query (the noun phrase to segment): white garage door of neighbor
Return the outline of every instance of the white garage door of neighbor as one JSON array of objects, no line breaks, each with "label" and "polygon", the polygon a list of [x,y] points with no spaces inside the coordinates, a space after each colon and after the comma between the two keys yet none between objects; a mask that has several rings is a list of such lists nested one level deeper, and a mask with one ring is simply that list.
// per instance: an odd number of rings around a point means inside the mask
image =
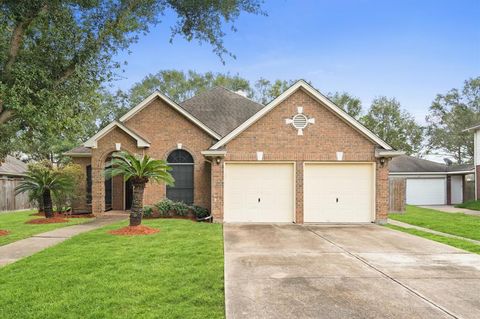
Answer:
[{"label": "white garage door of neighbor", "polygon": [[406,203],[413,205],[442,205],[446,203],[446,182],[445,178],[408,178],[406,185]]},{"label": "white garage door of neighbor", "polygon": [[294,218],[294,165],[290,163],[225,163],[224,180],[224,197],[225,201],[224,212],[224,221],[229,222],[293,222]]},{"label": "white garage door of neighbor", "polygon": [[374,219],[374,168],[372,164],[368,163],[348,163],[336,164],[320,163],[318,164],[305,164],[304,173],[304,222],[319,223],[330,223],[334,222],[345,223],[372,222]]}]

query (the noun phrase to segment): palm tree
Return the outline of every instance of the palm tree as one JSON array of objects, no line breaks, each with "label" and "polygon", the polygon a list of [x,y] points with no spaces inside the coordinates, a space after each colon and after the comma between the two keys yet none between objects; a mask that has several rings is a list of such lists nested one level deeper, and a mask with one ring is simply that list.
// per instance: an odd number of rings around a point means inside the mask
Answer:
[{"label": "palm tree", "polygon": [[58,194],[61,192],[66,191],[74,187],[73,180],[60,171],[50,167],[37,167],[31,166],[27,171],[25,177],[15,189],[16,194],[26,192],[30,193],[31,197],[37,197],[40,207],[43,206],[43,210],[46,218],[50,218],[54,217],[52,203],[52,194]]},{"label": "palm tree", "polygon": [[165,183],[168,185],[173,185],[174,179],[169,172],[171,169],[164,160],[156,160],[146,155],[142,157],[130,154],[131,153],[126,152],[113,153],[111,167],[105,170],[105,176],[108,178],[119,175],[123,175],[125,181],[131,180],[133,187],[133,201],[130,213],[130,226],[137,226],[141,224],[143,213],[143,199],[145,186],[150,180],[159,183]]}]

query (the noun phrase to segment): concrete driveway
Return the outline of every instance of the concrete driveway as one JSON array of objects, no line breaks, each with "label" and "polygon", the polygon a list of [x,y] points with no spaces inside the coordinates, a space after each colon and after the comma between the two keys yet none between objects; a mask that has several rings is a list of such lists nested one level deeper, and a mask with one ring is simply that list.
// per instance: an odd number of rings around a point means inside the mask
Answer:
[{"label": "concrete driveway", "polygon": [[446,318],[480,318],[480,256],[472,254],[435,242],[375,225],[353,226],[253,225],[224,224],[225,248],[225,269],[226,311],[228,319],[239,318]]}]

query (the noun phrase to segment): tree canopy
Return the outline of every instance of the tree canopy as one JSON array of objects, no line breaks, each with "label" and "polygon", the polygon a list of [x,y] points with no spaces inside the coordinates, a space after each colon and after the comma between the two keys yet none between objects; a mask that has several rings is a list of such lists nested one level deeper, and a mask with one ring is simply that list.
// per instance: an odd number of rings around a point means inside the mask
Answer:
[{"label": "tree canopy", "polygon": [[362,105],[361,100],[357,98],[346,92],[336,92],[334,93],[330,93],[326,96],[338,106],[354,118],[358,120],[362,114],[363,110],[362,109]]},{"label": "tree canopy", "polygon": [[429,113],[426,118],[428,125],[427,133],[429,149],[439,149],[452,155],[458,163],[462,163],[470,161],[474,155],[474,146],[472,132],[466,132],[465,129],[480,123],[480,77],[475,77],[465,81],[462,89],[453,89],[444,94],[438,94],[430,107]]},{"label": "tree canopy", "polygon": [[53,1],[41,0],[22,1],[8,0],[0,2],[0,141],[0,158],[13,151],[31,151],[20,147],[27,145],[17,140],[32,141],[29,149],[41,147],[33,145],[35,140],[46,141],[56,136],[64,139],[89,135],[90,125],[97,117],[101,105],[98,90],[101,85],[113,79],[121,63],[113,58],[120,50],[124,50],[137,40],[140,34],[148,32],[151,28],[161,22],[164,13],[168,11],[176,15],[176,19],[171,28],[171,42],[177,35],[190,41],[208,42],[222,61],[225,55],[233,55],[225,48],[223,40],[225,33],[222,26],[229,25],[234,32],[234,22],[242,12],[263,14],[260,7],[262,0],[239,0],[227,1],[205,0],[201,1],[191,0],[180,1],[172,0],[57,0]]},{"label": "tree canopy", "polygon": [[379,97],[372,101],[371,106],[365,116],[361,117],[360,121],[368,128],[394,148],[400,150],[404,151],[409,155],[419,155],[423,146],[423,129],[408,112],[402,109],[400,104],[395,98]]}]

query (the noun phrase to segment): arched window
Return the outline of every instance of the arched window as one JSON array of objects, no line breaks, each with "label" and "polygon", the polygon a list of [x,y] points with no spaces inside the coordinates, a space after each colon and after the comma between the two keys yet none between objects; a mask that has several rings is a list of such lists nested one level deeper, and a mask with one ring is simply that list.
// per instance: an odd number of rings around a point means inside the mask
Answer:
[{"label": "arched window", "polygon": [[194,197],[194,181],[193,177],[194,173],[194,163],[192,155],[184,150],[179,149],[171,152],[167,158],[168,165],[172,167],[171,173],[175,180],[175,186],[167,186],[166,197],[171,200],[183,202],[187,204],[192,204]]}]

